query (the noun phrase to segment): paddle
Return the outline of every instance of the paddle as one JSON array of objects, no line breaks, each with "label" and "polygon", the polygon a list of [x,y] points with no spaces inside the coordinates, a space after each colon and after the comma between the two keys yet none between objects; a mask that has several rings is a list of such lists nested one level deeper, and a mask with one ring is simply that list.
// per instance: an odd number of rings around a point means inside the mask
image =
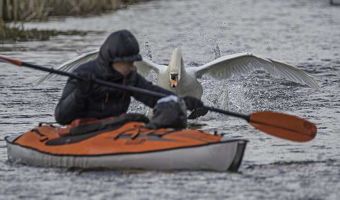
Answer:
[{"label": "paddle", "polygon": [[211,107],[205,107],[210,111],[212,111],[232,116],[244,119],[248,122],[254,127],[259,130],[270,135],[289,140],[299,142],[306,142],[312,140],[316,136],[317,130],[316,125],[306,120],[299,117],[282,113],[267,111],[256,112],[249,115],[246,115],[223,110],[217,108]]},{"label": "paddle", "polygon": [[[257,129],[270,135],[289,140],[297,142],[304,142],[312,140],[316,135],[317,130],[316,125],[304,119],[295,116],[282,113],[267,111],[261,112],[257,112],[247,115],[242,114],[228,111],[212,107],[204,106],[207,110],[235,117],[244,119],[245,120]],[[47,68],[40,66],[28,63],[18,60],[0,55],[0,61],[6,62],[12,64],[19,66],[23,66],[39,70],[56,74],[79,80],[86,81],[83,78],[71,73],[62,71],[56,70],[52,68]],[[93,82],[105,86],[125,90],[158,97],[163,97],[167,95],[161,93],[155,92],[140,88],[129,86],[103,81],[99,79],[94,79]]]}]

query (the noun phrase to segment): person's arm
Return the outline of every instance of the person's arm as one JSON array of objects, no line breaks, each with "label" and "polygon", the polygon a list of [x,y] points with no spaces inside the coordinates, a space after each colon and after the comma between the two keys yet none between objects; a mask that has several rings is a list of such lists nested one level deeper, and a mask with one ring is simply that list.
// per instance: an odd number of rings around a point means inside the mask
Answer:
[{"label": "person's arm", "polygon": [[[154,85],[141,76],[142,75],[137,74],[136,81],[135,85],[134,86],[152,91],[153,91],[165,94],[166,95],[177,95],[172,92],[160,87],[161,86]],[[135,92],[131,94],[135,99],[139,101],[152,108],[154,107],[157,102],[161,97],[157,97],[148,95],[146,95],[139,93]]]},{"label": "person's arm", "polygon": [[55,118],[58,123],[63,125],[68,124],[77,118],[84,117],[84,113],[83,113],[86,107],[86,99],[84,98],[80,98],[79,96],[79,92],[77,86],[77,81],[73,79],[69,79],[63,91],[62,96],[57,105],[55,111]]}]

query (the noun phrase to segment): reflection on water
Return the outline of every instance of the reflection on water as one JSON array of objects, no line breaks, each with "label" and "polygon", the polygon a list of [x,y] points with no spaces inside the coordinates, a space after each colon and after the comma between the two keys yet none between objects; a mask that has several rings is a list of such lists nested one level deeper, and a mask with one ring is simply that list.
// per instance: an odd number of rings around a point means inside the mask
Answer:
[{"label": "reflection on water", "polygon": [[[295,143],[269,136],[254,129],[242,120],[211,113],[192,123],[206,124],[201,128],[212,132],[216,130],[228,137],[246,138],[250,141],[239,173],[188,172],[72,171],[64,169],[47,169],[8,164],[4,140],[0,140],[0,193],[7,199],[27,198],[34,199],[40,198],[65,199],[70,198],[105,199],[118,197],[122,199],[152,199],[156,196],[161,199],[320,199],[337,199],[340,195],[339,190],[340,140],[338,136],[340,115],[340,16],[339,7],[330,7],[327,1],[305,0],[273,1],[269,0],[257,1],[190,0],[186,1],[153,1],[132,6],[114,13],[95,17],[58,19],[42,23],[30,23],[25,26],[47,29],[104,31],[90,33],[84,36],[57,36],[49,41],[2,44],[8,51],[1,53],[44,66],[55,66],[84,52],[98,48],[110,31],[126,28],[132,30],[140,41],[142,54],[157,63],[168,64],[172,50],[181,46],[186,65],[193,66],[211,61],[217,56],[246,51],[291,63],[308,72],[319,81],[322,90],[316,91],[304,86],[273,77],[260,71],[245,77],[222,81],[216,81],[209,77],[201,79],[205,91],[203,99],[206,104],[224,108],[243,113],[250,113],[259,110],[275,110],[307,118],[316,123],[319,129],[317,137],[311,143]],[[31,84],[45,74],[42,72],[0,64],[0,138],[12,134],[18,134],[30,129],[41,121],[54,121],[53,115],[54,108],[66,79],[59,77],[45,82],[39,86]],[[134,102],[131,110],[136,111],[144,108]]]}]

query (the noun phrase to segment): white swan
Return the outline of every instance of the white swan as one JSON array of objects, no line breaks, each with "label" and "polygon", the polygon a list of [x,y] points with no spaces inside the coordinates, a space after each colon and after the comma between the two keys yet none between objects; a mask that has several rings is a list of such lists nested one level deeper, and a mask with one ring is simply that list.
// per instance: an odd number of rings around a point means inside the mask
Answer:
[{"label": "white swan", "polygon": [[[202,85],[198,82],[197,78],[201,78],[205,73],[217,79],[227,79],[232,76],[247,73],[259,69],[264,69],[272,75],[279,76],[298,83],[305,84],[315,89],[319,89],[317,82],[309,75],[303,71],[293,66],[284,63],[261,57],[248,53],[239,53],[221,57],[201,66],[195,67],[184,67],[181,50],[177,47],[173,52],[168,66],[164,65],[160,65],[146,59],[143,59],[143,61],[135,62],[138,72],[144,75],[146,75],[152,70],[158,74],[158,85],[175,93],[180,96],[193,96],[199,98],[201,98],[203,91]],[[97,56],[98,51],[93,51],[80,56],[61,65],[58,69],[70,71],[87,61],[93,59]],[[49,77],[45,77],[42,81]]]}]

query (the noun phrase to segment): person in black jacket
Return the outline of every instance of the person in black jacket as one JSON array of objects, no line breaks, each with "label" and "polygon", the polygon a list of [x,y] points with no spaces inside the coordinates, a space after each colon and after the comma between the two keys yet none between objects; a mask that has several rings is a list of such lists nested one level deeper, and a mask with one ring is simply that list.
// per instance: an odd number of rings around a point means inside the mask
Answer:
[{"label": "person in black jacket", "polygon": [[[81,81],[73,79],[69,79],[63,91],[62,96],[55,110],[55,118],[57,122],[63,125],[71,123],[73,120],[81,118],[93,118],[100,119],[115,116],[119,116],[127,111],[131,100],[131,96],[137,100],[152,108],[155,106],[159,98],[143,94],[116,89],[92,83],[91,79],[95,78],[110,82],[137,87],[169,95],[174,95],[173,93],[158,86],[152,84],[136,72],[136,68],[132,62],[142,60],[139,50],[139,46],[135,37],[128,30],[122,30],[110,34],[101,47],[97,58],[81,65],[73,72],[87,81]],[[202,107],[203,103],[200,100],[193,97],[184,97],[185,104],[189,110],[193,110]]]}]

